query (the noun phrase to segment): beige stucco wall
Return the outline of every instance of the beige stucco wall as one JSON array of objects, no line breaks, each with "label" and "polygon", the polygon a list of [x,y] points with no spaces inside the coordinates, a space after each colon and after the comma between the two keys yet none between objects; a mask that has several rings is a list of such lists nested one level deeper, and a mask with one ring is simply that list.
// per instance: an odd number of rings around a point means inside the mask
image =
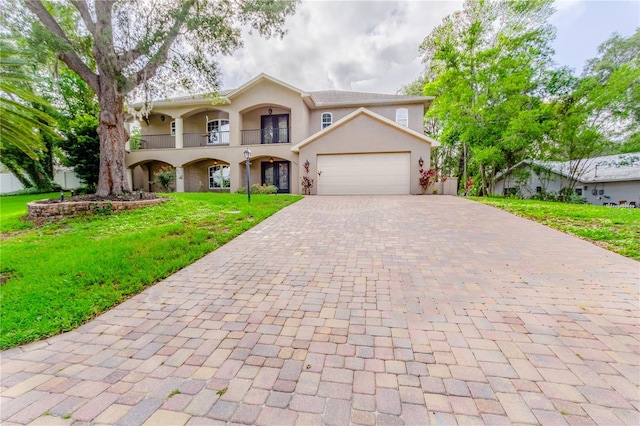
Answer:
[{"label": "beige stucco wall", "polygon": [[[419,158],[422,157],[426,164],[429,164],[431,147],[429,143],[422,140],[365,115],[360,115],[344,125],[339,127],[316,140],[300,148],[299,156],[300,162],[298,169],[301,176],[304,171],[302,165],[308,158],[310,165],[310,176],[319,179],[317,173],[317,156],[323,154],[387,153],[396,152],[407,152],[411,153],[410,166],[410,174],[411,178],[410,190],[413,195],[422,193],[419,183]],[[318,185],[314,185],[311,192],[315,195]],[[302,192],[298,181],[298,193]]]},{"label": "beige stucco wall", "polygon": [[[399,108],[407,108],[408,112],[409,128],[420,133],[423,133],[423,125],[424,107],[421,103],[416,105],[401,105],[397,106],[393,105],[369,106],[365,108],[395,122],[396,116],[396,110]],[[321,130],[321,118],[323,113],[328,112],[333,113],[333,124],[361,107],[348,107],[346,108],[332,108],[320,109],[311,111],[310,118],[309,127],[311,134],[316,133]]]},{"label": "beige stucco wall", "polygon": [[[320,116],[325,111],[333,112],[333,123],[353,112],[356,108],[335,108],[310,111],[302,99],[301,93],[267,79],[263,79],[230,97],[230,104],[213,105],[207,100],[189,101],[182,105],[170,103],[159,105],[149,117],[149,124],[141,123],[142,135],[169,135],[171,122],[177,117],[183,118],[183,134],[200,133],[206,131],[206,116],[210,120],[220,118],[228,119],[230,126],[229,146],[217,146],[135,150],[126,155],[126,166],[133,169],[133,187],[148,190],[148,171],[146,167],[161,161],[184,170],[184,191],[200,191],[200,180],[208,187],[208,167],[214,160],[230,166],[231,192],[246,184],[245,161],[243,151],[248,147],[252,152],[251,183],[261,183],[261,163],[272,157],[276,160],[290,161],[290,184],[292,193],[302,193],[300,178],[303,162],[308,158],[315,170],[315,155],[325,153],[391,152],[411,152],[411,175],[416,177],[411,181],[411,193],[419,193],[417,160],[421,157],[429,165],[430,145],[422,140],[392,128],[368,117],[358,117],[347,125],[330,132],[319,140],[303,148],[301,156],[291,151],[290,148],[320,130]],[[241,130],[259,129],[261,125],[261,115],[267,115],[270,107],[273,114],[290,114],[289,120],[291,144],[241,145]],[[396,107],[407,107],[409,114],[409,127],[422,134],[423,104],[393,106],[371,106],[369,110],[395,121]],[[165,115],[165,122],[160,121],[160,115]]]},{"label": "beige stucco wall", "polygon": [[[273,109],[273,114],[290,113],[290,122],[292,143],[296,143],[305,139],[309,134],[309,113],[300,93],[267,80],[263,81],[237,95],[232,97],[230,108],[230,117],[242,117],[240,127],[236,130],[245,129],[260,129],[260,115],[267,115],[269,107]],[[235,132],[234,124],[230,123],[232,135]]]},{"label": "beige stucco wall", "polygon": [[[201,179],[206,184],[208,177],[207,165],[200,170],[196,164],[201,162],[211,165],[215,159],[220,164],[230,164],[231,190],[233,192],[246,183],[244,164],[245,164],[244,151],[247,147],[252,151],[251,178],[251,183],[260,183],[260,168],[259,161],[267,161],[272,157],[276,160],[291,161],[290,174],[290,180],[292,188],[296,188],[295,184],[298,180],[298,155],[290,150],[292,144],[271,144],[267,145],[231,146],[196,148],[170,149],[134,150],[126,156],[127,168],[149,162],[163,162],[175,167],[184,167],[185,192],[200,191],[198,183]],[[142,172],[138,171],[134,168],[133,184],[134,188],[142,188],[148,191],[148,185]],[[296,189],[292,189],[292,193],[296,193]],[[195,169],[191,168],[195,165]]]}]

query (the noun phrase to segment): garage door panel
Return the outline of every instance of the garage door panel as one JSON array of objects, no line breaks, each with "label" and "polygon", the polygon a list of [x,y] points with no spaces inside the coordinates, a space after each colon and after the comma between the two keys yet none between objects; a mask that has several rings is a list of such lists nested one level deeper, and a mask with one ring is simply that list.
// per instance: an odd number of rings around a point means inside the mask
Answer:
[{"label": "garage door panel", "polygon": [[318,195],[327,195],[370,194],[410,194],[410,188],[410,153],[387,153],[383,154],[318,155],[318,170],[322,172],[318,180]]}]

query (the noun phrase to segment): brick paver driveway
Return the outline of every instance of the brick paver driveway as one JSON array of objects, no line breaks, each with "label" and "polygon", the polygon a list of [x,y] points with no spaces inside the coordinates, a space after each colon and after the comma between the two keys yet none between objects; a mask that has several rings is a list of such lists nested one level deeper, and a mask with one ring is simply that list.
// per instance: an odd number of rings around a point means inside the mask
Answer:
[{"label": "brick paver driveway", "polygon": [[461,198],[429,196],[364,197],[309,197],[284,210],[208,256],[75,331],[2,353],[1,423],[70,424],[215,424],[223,422],[250,424],[450,424],[454,423],[589,424],[640,424],[640,328],[638,310],[640,264],[532,222]]}]

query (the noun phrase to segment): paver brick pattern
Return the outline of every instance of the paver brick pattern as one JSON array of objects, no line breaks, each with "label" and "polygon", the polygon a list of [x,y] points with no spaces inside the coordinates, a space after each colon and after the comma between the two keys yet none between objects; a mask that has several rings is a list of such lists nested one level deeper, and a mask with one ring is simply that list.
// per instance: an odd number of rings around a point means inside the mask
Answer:
[{"label": "paver brick pattern", "polygon": [[214,252],[76,330],[1,353],[0,420],[3,424],[248,424],[448,424],[452,423],[523,424],[640,424],[640,320],[638,312],[640,264],[541,225],[465,199],[441,196],[386,196],[326,197],[314,196],[290,206]]}]

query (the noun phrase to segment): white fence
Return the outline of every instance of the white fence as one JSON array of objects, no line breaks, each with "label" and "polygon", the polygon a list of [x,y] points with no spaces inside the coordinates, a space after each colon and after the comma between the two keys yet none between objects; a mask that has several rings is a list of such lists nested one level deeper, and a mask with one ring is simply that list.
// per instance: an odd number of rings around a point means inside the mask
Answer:
[{"label": "white fence", "polygon": [[[11,173],[0,173],[0,194],[12,193],[24,189],[24,187],[16,177]],[[81,187],[82,185],[78,177],[72,172],[59,172],[54,174],[54,181],[65,189],[75,189]]]}]

